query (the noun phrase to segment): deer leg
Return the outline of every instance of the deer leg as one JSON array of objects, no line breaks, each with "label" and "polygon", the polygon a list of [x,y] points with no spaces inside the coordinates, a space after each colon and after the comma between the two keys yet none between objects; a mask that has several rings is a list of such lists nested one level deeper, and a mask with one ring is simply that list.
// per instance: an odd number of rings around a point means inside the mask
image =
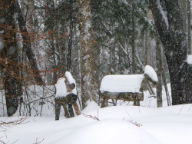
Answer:
[{"label": "deer leg", "polygon": [[74,117],[74,114],[72,104],[68,104],[68,109],[70,116],[70,117]]},{"label": "deer leg", "polygon": [[116,99],[112,99],[112,102],[115,107],[117,104],[117,100]]},{"label": "deer leg", "polygon": [[77,115],[80,115],[80,111],[76,102],[72,104],[74,105],[73,106]]},{"label": "deer leg", "polygon": [[105,101],[104,103],[105,100],[103,98],[101,105],[101,107],[105,107]]},{"label": "deer leg", "polygon": [[104,104],[105,102],[105,106],[108,106],[108,99],[105,99]]},{"label": "deer leg", "polygon": [[71,117],[70,116],[66,106],[66,104],[63,104],[64,111],[66,119],[67,118]]},{"label": "deer leg", "polygon": [[55,120],[59,120],[60,113],[61,105],[60,103],[56,102],[55,105]]}]

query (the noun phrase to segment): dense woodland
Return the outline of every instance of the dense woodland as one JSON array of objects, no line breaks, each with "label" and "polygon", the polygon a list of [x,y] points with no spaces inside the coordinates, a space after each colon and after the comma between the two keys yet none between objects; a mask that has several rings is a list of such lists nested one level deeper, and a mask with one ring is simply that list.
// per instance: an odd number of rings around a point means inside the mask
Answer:
[{"label": "dense woodland", "polygon": [[[53,103],[55,89],[50,86],[54,86],[58,78],[64,75],[65,71],[70,71],[76,80],[81,104],[84,109],[88,100],[93,100],[100,104],[99,93],[100,80],[107,74],[138,74],[143,73],[144,65],[150,65],[156,70],[159,81],[157,87],[157,92],[154,91],[151,84],[148,84],[147,89],[157,100],[158,106],[162,107],[162,87],[166,88],[165,89],[168,101],[168,105],[173,105],[192,102],[192,66],[186,61],[187,55],[191,55],[191,7],[190,0],[100,0],[0,0],[0,86],[2,95],[2,99],[7,99],[1,102],[4,108],[6,108],[8,116],[13,115],[22,103],[27,110],[25,115],[29,115],[34,103],[38,102],[41,107],[46,103]],[[171,83],[171,95],[168,93],[167,83]],[[38,94],[39,86],[44,93]],[[32,86],[35,86],[32,90],[28,88]]]}]

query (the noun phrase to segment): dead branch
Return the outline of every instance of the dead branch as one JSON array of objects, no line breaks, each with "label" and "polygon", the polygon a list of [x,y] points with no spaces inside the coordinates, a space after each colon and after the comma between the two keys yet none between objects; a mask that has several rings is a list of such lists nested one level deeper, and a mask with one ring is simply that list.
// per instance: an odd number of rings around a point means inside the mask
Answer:
[{"label": "dead branch", "polygon": [[128,120],[128,122],[138,127],[141,127],[143,125],[133,120]]},{"label": "dead branch", "polygon": [[99,118],[95,116],[89,115],[82,113],[83,116],[89,118],[93,119],[94,120],[100,121],[100,119]]},{"label": "dead branch", "polygon": [[32,144],[39,144],[43,142],[44,140],[45,139],[40,140],[39,141],[37,137],[36,140],[36,142]]},{"label": "dead branch", "polygon": [[27,118],[23,118],[25,117],[21,118],[17,120],[7,122],[3,121],[0,121],[0,126],[14,125],[18,125],[24,122]]}]

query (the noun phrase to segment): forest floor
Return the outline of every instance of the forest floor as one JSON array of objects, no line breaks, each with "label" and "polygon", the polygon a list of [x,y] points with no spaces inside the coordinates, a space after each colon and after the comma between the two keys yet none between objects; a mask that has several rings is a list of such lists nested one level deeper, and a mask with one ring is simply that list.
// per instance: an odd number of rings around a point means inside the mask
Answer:
[{"label": "forest floor", "polygon": [[192,104],[184,105],[174,106],[159,108],[151,108],[131,106],[112,106],[105,108],[99,108],[94,102],[90,102],[88,106],[83,110],[82,114],[73,118],[67,119],[62,116],[59,121],[55,121],[53,117],[10,117],[12,118],[3,117],[1,118],[0,127],[0,143],[13,144],[182,144],[191,144],[192,120]]}]

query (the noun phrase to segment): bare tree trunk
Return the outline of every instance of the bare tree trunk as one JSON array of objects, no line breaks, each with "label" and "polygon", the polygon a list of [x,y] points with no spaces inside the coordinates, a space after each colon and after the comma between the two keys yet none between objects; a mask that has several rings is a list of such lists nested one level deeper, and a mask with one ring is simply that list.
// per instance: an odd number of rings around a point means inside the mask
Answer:
[{"label": "bare tree trunk", "polygon": [[15,10],[18,14],[18,17],[17,18],[19,23],[19,27],[22,32],[23,33],[25,34],[22,35],[23,39],[23,47],[25,52],[27,56],[29,61],[30,61],[30,65],[33,75],[33,76],[38,84],[43,85],[41,84],[45,84],[44,83],[40,75],[36,60],[31,46],[31,42],[30,37],[28,31],[27,32],[26,22],[24,18],[20,7],[17,1],[15,1]]},{"label": "bare tree trunk", "polygon": [[12,116],[16,111],[18,107],[18,104],[19,98],[22,94],[22,90],[21,81],[19,73],[20,68],[19,65],[19,58],[18,53],[19,53],[17,45],[16,36],[16,28],[15,26],[16,20],[14,16],[16,14],[15,9],[14,3],[10,0],[5,0],[7,1],[2,1],[1,4],[2,5],[0,9],[1,16],[0,17],[1,23],[0,23],[3,28],[4,33],[3,34],[4,47],[2,48],[0,52],[1,58],[1,64],[4,68],[5,70],[4,79],[3,77],[4,82],[5,96],[6,100],[7,112],[8,116]]},{"label": "bare tree trunk", "polygon": [[151,42],[150,44],[151,40],[150,42],[149,30],[147,30],[145,36],[145,64],[147,65],[151,65],[152,61],[151,63]]},{"label": "bare tree trunk", "polygon": [[91,99],[92,100],[96,100],[96,95],[94,91],[94,68],[95,70],[94,63],[94,59],[93,52],[94,54],[93,38],[92,21],[91,17],[92,18],[90,6],[90,1],[88,0],[78,0],[79,10],[79,18],[80,24],[81,42],[81,67],[82,85],[81,89],[82,95],[82,104],[83,108],[86,106],[86,102]]},{"label": "bare tree trunk", "polygon": [[159,40],[157,40],[156,45],[156,56],[157,70],[158,81],[157,88],[157,107],[162,107],[162,59],[161,52],[161,48]]},{"label": "bare tree trunk", "polygon": [[68,49],[67,53],[68,51],[67,56],[67,70],[70,71],[71,69],[71,56],[72,52],[71,54],[72,50],[72,45],[73,39],[72,41],[73,35],[73,17],[72,16],[73,6],[71,6],[70,10],[71,8],[71,12],[70,17],[71,17],[70,22],[70,34],[68,42]]},{"label": "bare tree trunk", "polygon": [[[164,50],[166,57],[169,71],[170,77],[172,96],[172,103],[173,105],[186,103],[192,102],[192,68],[187,62],[186,64],[187,52],[187,48],[188,50],[187,44],[186,37],[183,24],[183,21],[180,9],[178,4],[178,0],[173,1],[171,0],[150,0],[152,7],[151,7],[156,27],[163,45],[164,45]],[[167,13],[165,18],[162,14],[162,6],[166,11]]]},{"label": "bare tree trunk", "polygon": [[167,65],[167,61],[165,55],[163,53],[163,49],[161,49],[162,51],[162,80],[165,90],[167,102],[167,105],[170,106],[171,104],[171,102],[170,97],[171,99],[169,92],[167,80],[168,79],[166,73]]},{"label": "bare tree trunk", "polygon": [[[152,54],[151,49],[152,51],[151,42],[150,33],[148,27],[145,33],[145,65],[152,65],[152,59],[151,61],[152,57]],[[150,21],[152,18],[152,14],[150,10],[149,9],[147,13],[147,17]]]},{"label": "bare tree trunk", "polygon": [[187,33],[187,28],[188,30],[187,23],[187,18],[188,20],[187,15],[187,8],[188,10],[187,6],[188,8],[187,4],[188,2],[187,1],[189,0],[178,0],[179,5],[181,14],[183,19],[183,23],[181,24],[183,24],[185,33]]},{"label": "bare tree trunk", "polygon": [[188,36],[187,38],[188,40],[188,54],[191,54],[192,53],[191,50],[192,52],[191,47],[191,4],[190,0],[187,0],[187,13],[188,27],[188,34],[187,32]]},{"label": "bare tree trunk", "polygon": [[162,67],[163,68],[162,73],[162,77],[163,83],[165,90],[167,102],[167,105],[170,106],[171,104],[169,92],[167,84],[166,77],[165,69]]},{"label": "bare tree trunk", "polygon": [[136,71],[136,60],[135,62],[136,55],[135,40],[136,39],[135,32],[135,11],[134,13],[135,9],[135,6],[133,1],[132,4],[132,15],[131,19],[132,23],[132,36],[131,40],[132,52],[132,73],[135,73]]}]

